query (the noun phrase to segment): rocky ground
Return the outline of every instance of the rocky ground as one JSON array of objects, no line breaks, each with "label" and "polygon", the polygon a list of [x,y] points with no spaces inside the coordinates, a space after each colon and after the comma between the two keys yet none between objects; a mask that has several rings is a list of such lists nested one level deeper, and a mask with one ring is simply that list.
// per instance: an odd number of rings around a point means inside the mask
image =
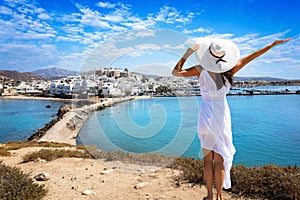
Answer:
[{"label": "rocky ground", "polygon": [[[49,191],[45,199],[50,200],[55,200],[64,199],[62,200],[89,199],[118,200],[132,200],[153,199],[151,200],[176,199],[187,200],[202,199],[206,194],[206,190],[204,186],[185,184],[177,185],[175,179],[179,175],[179,171],[167,168],[151,167],[147,167],[130,164],[126,164],[119,162],[104,162],[100,160],[76,158],[62,158],[48,162],[44,160],[38,160],[33,162],[21,163],[22,156],[29,152],[37,151],[45,147],[30,147],[11,151],[14,156],[8,157],[0,157],[5,164],[18,167],[25,172],[30,172],[33,177],[41,173],[46,173],[46,176],[49,176],[49,180],[43,181],[38,181],[39,184],[45,184]],[[223,192],[224,199],[234,199],[229,193]]]}]

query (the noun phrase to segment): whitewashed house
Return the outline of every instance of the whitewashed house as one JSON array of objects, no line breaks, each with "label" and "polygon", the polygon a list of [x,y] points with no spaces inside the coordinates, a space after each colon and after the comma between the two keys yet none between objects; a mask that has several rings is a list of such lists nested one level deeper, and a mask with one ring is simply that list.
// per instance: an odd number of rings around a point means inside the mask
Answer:
[{"label": "whitewashed house", "polygon": [[113,97],[122,96],[123,94],[120,88],[117,88],[117,84],[109,82],[104,82],[102,85],[102,94],[105,96],[109,97]]}]

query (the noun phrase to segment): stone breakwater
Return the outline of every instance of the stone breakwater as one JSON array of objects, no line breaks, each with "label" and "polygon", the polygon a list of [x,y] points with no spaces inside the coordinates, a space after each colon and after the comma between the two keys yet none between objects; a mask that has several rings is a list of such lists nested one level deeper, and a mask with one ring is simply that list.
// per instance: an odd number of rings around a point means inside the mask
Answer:
[{"label": "stone breakwater", "polygon": [[37,137],[33,140],[41,141],[54,142],[71,144],[76,146],[76,139],[79,132],[82,127],[86,121],[94,112],[106,108],[104,107],[109,107],[122,102],[132,100],[135,98],[131,97],[126,97],[124,98],[114,98],[108,99],[100,103],[96,103],[91,105],[86,105],[82,107],[78,108],[72,108],[59,117],[57,122],[48,129],[45,133]]}]

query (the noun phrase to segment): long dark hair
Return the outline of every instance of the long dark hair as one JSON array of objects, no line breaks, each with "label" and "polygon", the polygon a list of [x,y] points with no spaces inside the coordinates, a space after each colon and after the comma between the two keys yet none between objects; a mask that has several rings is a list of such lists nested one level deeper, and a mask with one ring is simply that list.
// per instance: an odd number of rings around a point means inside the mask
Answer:
[{"label": "long dark hair", "polygon": [[231,70],[221,73],[222,81],[223,79],[223,83],[225,86],[226,79],[227,79],[231,86],[232,84],[233,86],[233,75]]}]

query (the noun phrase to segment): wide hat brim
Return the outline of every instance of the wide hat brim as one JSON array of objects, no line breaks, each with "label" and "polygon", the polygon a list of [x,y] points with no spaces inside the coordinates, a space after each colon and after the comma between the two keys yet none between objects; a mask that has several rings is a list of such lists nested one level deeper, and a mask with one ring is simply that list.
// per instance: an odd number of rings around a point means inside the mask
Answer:
[{"label": "wide hat brim", "polygon": [[[240,53],[239,49],[236,44],[235,44],[229,40],[214,38],[201,38],[196,41],[196,43],[200,45],[200,47],[195,53],[198,60],[201,66],[205,69],[212,72],[217,73],[222,73],[228,71],[234,67],[237,63],[240,57]],[[215,41],[217,41],[217,42],[222,44],[222,48],[224,49],[226,53],[222,59],[226,61],[227,62],[216,62],[218,59],[212,56],[210,51],[209,50],[210,45]]]}]

